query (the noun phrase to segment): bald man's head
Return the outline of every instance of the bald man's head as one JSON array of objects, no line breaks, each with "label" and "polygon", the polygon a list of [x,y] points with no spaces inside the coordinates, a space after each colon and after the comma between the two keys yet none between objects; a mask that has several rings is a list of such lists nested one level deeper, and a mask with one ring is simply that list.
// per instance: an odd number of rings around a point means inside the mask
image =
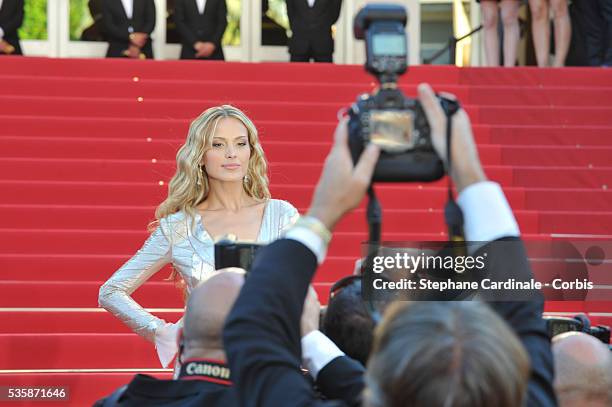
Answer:
[{"label": "bald man's head", "polygon": [[553,337],[553,352],[555,364],[555,387],[561,407],[570,406],[582,406],[587,407],[604,406],[608,407],[612,405],[612,359],[609,348],[592,336],[579,332],[569,332]]},{"label": "bald man's head", "polygon": [[184,345],[186,351],[195,352],[199,350],[223,350],[222,332],[225,321],[237,297],[244,282],[244,271],[240,269],[227,269],[213,276],[196,287],[190,294],[184,319],[183,330]]}]

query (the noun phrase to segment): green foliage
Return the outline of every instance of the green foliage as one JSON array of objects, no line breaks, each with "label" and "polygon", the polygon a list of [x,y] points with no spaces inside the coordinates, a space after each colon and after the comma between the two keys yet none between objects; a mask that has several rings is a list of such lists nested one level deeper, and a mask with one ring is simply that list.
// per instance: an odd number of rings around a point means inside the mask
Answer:
[{"label": "green foliage", "polygon": [[241,10],[242,4],[242,0],[226,0],[227,8],[227,16],[228,24],[223,37],[222,42],[223,45],[239,46],[241,41],[240,22]]},{"label": "green foliage", "polygon": [[287,13],[286,4],[285,0],[269,0],[268,5],[267,16],[273,20],[278,24],[287,30],[289,30],[289,23]]},{"label": "green foliage", "polygon": [[93,23],[93,20],[88,8],[88,0],[70,0],[69,26],[70,40],[76,41],[80,40],[81,36],[83,30]]},{"label": "green foliage", "polygon": [[20,38],[23,40],[47,40],[47,0],[25,0],[24,9],[24,18],[23,23],[19,31]]}]

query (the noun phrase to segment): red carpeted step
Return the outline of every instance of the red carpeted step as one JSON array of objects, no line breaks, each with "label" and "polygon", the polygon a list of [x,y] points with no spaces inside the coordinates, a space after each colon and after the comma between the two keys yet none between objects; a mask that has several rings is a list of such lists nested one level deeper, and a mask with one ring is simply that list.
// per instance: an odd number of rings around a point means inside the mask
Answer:
[{"label": "red carpeted step", "polygon": [[[109,395],[115,390],[131,381],[133,377],[139,371],[128,372],[84,372],[62,373],[57,372],[37,373],[0,373],[0,385],[4,386],[43,387],[55,386],[68,387],[69,391],[69,401],[51,401],[11,402],[6,405],[13,407],[61,406],[81,407],[93,405],[98,400]],[[143,370],[139,372],[163,379],[171,379],[172,375],[171,371],[165,372]]]},{"label": "red carpeted step", "polygon": [[612,212],[604,212],[594,211],[592,212],[585,212],[579,213],[573,212],[543,212],[539,213],[539,231],[543,233],[552,233],[605,234],[612,230]]},{"label": "red carpeted step", "polygon": [[511,107],[501,106],[478,106],[471,109],[471,106],[466,106],[466,110],[474,122],[499,125],[504,124],[513,125],[518,123],[525,124],[552,125],[583,125],[588,123],[589,125],[608,126],[612,125],[612,108],[607,106],[595,107],[552,107],[530,106]]},{"label": "red carpeted step", "polygon": [[[57,77],[5,76],[4,94],[9,95],[36,96],[51,95],[58,96],[102,98],[109,97],[135,97],[171,99],[197,99],[203,97],[239,101],[247,100],[305,102],[319,101],[323,93],[327,101],[346,103],[352,103],[358,94],[373,91],[372,81],[360,83],[311,83],[285,82],[219,81],[190,79],[186,80],[170,80],[146,79],[135,81],[131,78],[118,78],[110,79],[79,77]],[[540,105],[555,106],[595,106],[608,102],[606,88],[580,87],[553,87],[545,88],[534,86],[469,86],[431,83],[435,90],[451,93],[466,104]],[[416,97],[416,86],[405,84],[400,88],[411,97]]]},{"label": "red carpeted step", "polygon": [[133,333],[125,334],[14,334],[0,334],[0,365],[3,370],[31,369],[131,369],[161,368],[154,345],[143,338]]},{"label": "red carpeted step", "polygon": [[[360,94],[373,92],[375,85],[372,81],[357,83],[323,83],[273,82],[194,80],[166,80],[146,79],[135,81],[131,78],[115,78],[111,79],[89,78],[40,77],[34,78],[27,76],[5,76],[7,83],[4,94],[14,96],[39,96],[52,95],[58,97],[119,98],[152,98],[157,99],[192,100],[204,97],[210,99],[228,100],[234,103],[253,100],[260,101],[320,102],[322,93],[328,102],[339,102],[347,105],[353,103]],[[431,83],[434,89],[452,93],[465,103],[469,103],[470,87]],[[401,86],[405,94],[411,97],[416,97],[416,84]],[[586,103],[597,98],[598,92],[587,90],[582,101]],[[508,90],[510,99],[514,98],[516,88],[496,88],[502,95]],[[533,88],[534,93],[542,93],[541,89]]]},{"label": "red carpeted step", "polygon": [[[169,181],[175,172],[175,161],[165,160],[159,160],[155,162],[148,160],[61,159],[46,159],[0,158],[0,173],[5,174],[5,179],[20,180],[51,180],[74,181],[130,181],[143,182],[147,181],[156,183]],[[322,163],[282,162],[277,162],[269,165],[269,170],[268,174],[271,182],[281,184],[316,184],[322,170]],[[499,182],[505,186],[512,186],[512,167],[488,166],[485,170],[489,178]],[[435,186],[446,185],[445,179],[429,184]]]},{"label": "red carpeted step", "polygon": [[[197,117],[205,110],[214,106],[231,102],[226,100],[198,99],[191,100],[149,99],[140,101],[135,98],[108,98],[104,99],[80,98],[9,96],[0,96],[0,104],[4,105],[3,114],[29,114],[33,111],[44,111],[49,115],[65,115],[67,111],[79,116],[108,117],[123,117],[127,116],[144,119],[164,117],[189,119]],[[258,120],[330,121],[337,121],[337,111],[345,106],[344,104],[334,103],[264,102],[258,101],[236,103],[234,104],[252,118]]]},{"label": "red carpeted step", "polygon": [[[98,308],[98,294],[103,281],[56,282],[16,281],[0,281],[0,308]],[[133,293],[132,297],[137,303],[146,308],[184,308],[183,293],[172,282],[147,282]],[[322,300],[327,297],[330,283],[315,282],[313,285]],[[351,273],[353,269],[337,274],[343,276]],[[327,281],[336,281],[335,275],[333,279]],[[325,269],[318,272],[325,273]]]},{"label": "red carpeted step", "polygon": [[[3,280],[17,280],[32,282],[49,282],[58,281],[79,282],[104,281],[128,259],[129,255],[118,256],[72,255],[49,255],[31,254],[27,256],[12,254],[1,254],[0,259],[0,265]],[[316,281],[334,281],[345,275],[351,274],[354,270],[355,261],[359,256],[359,252],[354,255],[342,257],[329,255],[317,276]],[[588,266],[591,279],[598,284],[612,284],[612,274],[608,266]],[[171,269],[167,267],[151,277],[148,281],[157,282],[167,282]],[[547,272],[551,271],[547,262],[542,270]],[[540,270],[540,264],[533,263],[534,270]]]},{"label": "red carpeted step", "polygon": [[[606,93],[612,91],[612,89],[600,87],[584,87],[556,85],[549,87],[533,86],[510,86],[472,85],[464,98],[456,95],[462,102],[477,105],[532,106],[606,106],[610,101],[606,97]],[[447,86],[448,91],[453,92],[453,87]],[[456,90],[462,90],[462,87],[457,87]]]},{"label": "red carpeted step", "polygon": [[592,168],[570,167],[548,167],[544,169],[536,167],[515,167],[513,170],[513,185],[517,186],[530,187],[565,188],[586,188],[606,190],[610,187],[612,176],[612,167],[599,168],[596,166]]},{"label": "red carpeted step", "polygon": [[[5,193],[0,200],[0,204],[67,205],[99,205],[158,206],[167,196],[167,187],[152,183],[67,182],[59,181],[19,181],[0,180],[0,189]],[[384,206],[389,208],[406,209],[442,208],[447,198],[447,188],[416,184],[381,184],[376,187],[377,195]],[[300,209],[309,206],[315,185],[289,185],[273,184],[269,187],[274,198],[287,200]],[[516,209],[524,209],[524,192],[522,188],[504,188],[505,193],[512,207]],[[548,190],[546,191],[557,196],[567,196],[567,201],[576,193],[584,192],[580,190]],[[594,205],[601,201],[602,197],[591,195]]]},{"label": "red carpeted step", "polygon": [[[107,230],[29,229],[0,229],[0,253],[13,254],[26,254],[34,252],[40,254],[85,254],[89,255],[108,254],[132,255],[140,248],[148,235],[145,231]],[[332,256],[354,256],[359,254],[359,245],[367,239],[367,233],[365,229],[358,233],[339,232],[335,233],[328,254]],[[446,239],[446,234],[434,233],[430,234],[422,233],[388,233],[383,230],[383,240],[394,241],[434,241]],[[530,234],[522,233],[523,239],[541,238],[547,239],[550,234]],[[611,237],[609,233],[603,236]]]},{"label": "red carpeted step", "polygon": [[[370,81],[359,83],[327,83],[275,82],[255,82],[247,79],[230,81],[203,79],[172,80],[146,79],[135,81],[131,78],[115,78],[111,79],[93,78],[42,77],[34,78],[28,76],[5,76],[7,85],[3,92],[5,95],[22,96],[41,96],[48,95],[68,97],[109,98],[118,97],[127,98],[186,99],[198,99],[202,98],[226,100],[233,102],[253,100],[260,101],[315,102],[321,101],[321,95],[325,94],[329,102],[352,103],[359,94],[372,91]],[[463,96],[467,96],[467,88],[449,87],[447,91]],[[411,85],[410,89],[414,95],[415,87]]]},{"label": "red carpeted step", "polygon": [[[612,147],[594,147],[572,146],[561,147],[545,146],[498,146],[501,156],[500,163],[504,165],[523,166],[586,166],[590,165],[598,167],[612,167]],[[479,152],[483,150],[479,146]]]},{"label": "red carpeted step", "polygon": [[[122,255],[52,254],[44,254],[28,253],[27,255],[19,254],[0,254],[0,273],[2,280],[33,281],[105,281],[126,261],[130,258],[131,254]],[[356,257],[342,257],[327,255],[324,268],[334,275],[341,275],[350,274],[353,270]],[[151,277],[148,281],[161,282],[168,281],[171,271],[170,267],[166,267]]]},{"label": "red carpeted step", "polygon": [[[3,280],[44,281],[104,281],[126,261],[130,258],[130,255],[104,255],[74,254],[38,254],[33,250],[27,254],[0,254],[0,274]],[[152,276],[148,281],[162,281],[169,277],[170,271],[165,269]]]},{"label": "red carpeted step", "polygon": [[[109,98],[105,99],[48,97],[8,96],[0,96],[0,104],[4,105],[3,114],[28,114],[32,111],[44,111],[50,115],[64,115],[67,110],[76,115],[103,117],[123,117],[127,115],[143,119],[163,117],[184,118],[193,118],[209,107],[229,102],[225,100],[200,99],[196,100],[147,99],[142,101],[124,98]],[[474,122],[492,124],[524,124],[577,125],[587,123],[594,125],[612,126],[612,109],[608,107],[551,107],[529,106],[519,107],[463,105]],[[336,120],[338,110],[344,108],[346,104],[336,103],[262,102],[249,101],[235,104],[256,120],[332,121]]]},{"label": "red carpeted step", "polygon": [[[131,329],[110,313],[102,309],[84,311],[77,309],[66,308],[52,311],[48,310],[14,311],[0,309],[0,313],[3,323],[0,327],[0,334],[9,334],[13,333],[24,334],[67,333],[132,333]],[[155,310],[151,313],[168,322],[177,322],[183,315],[183,311],[163,311]]]},{"label": "red carpeted step", "polygon": [[[101,139],[79,139],[67,138],[63,139],[50,137],[18,137],[6,136],[0,138],[0,150],[4,157],[19,158],[64,158],[105,159],[174,160],[181,143],[173,140],[162,139],[149,142],[145,140]],[[320,163],[324,161],[331,148],[331,143],[325,142],[303,142],[297,149],[294,142],[271,141],[262,143],[268,162],[293,161]],[[481,162],[488,165],[501,165],[501,156],[500,147],[496,145],[480,145],[479,150]]]},{"label": "red carpeted step", "polygon": [[[174,160],[182,142],[170,139],[142,140],[127,140],[119,138],[83,138],[76,140],[72,138],[0,136],[0,150],[4,157],[19,158],[29,158],[33,157],[46,158],[125,159]],[[482,144],[478,146],[481,162],[486,165],[507,165],[572,166],[585,165],[612,166],[612,148],[573,146],[506,146]],[[302,142],[299,148],[295,148],[295,142],[265,141],[263,146],[267,159],[271,162],[298,160],[302,162],[322,162],[330,151],[331,142]]]},{"label": "red carpeted step", "polygon": [[[298,78],[300,82],[359,83],[373,83],[373,78],[366,73],[362,65],[348,65],[318,64],[314,67],[310,64],[264,63],[232,63],[208,61],[204,64],[199,61],[139,61],[96,59],[65,59],[31,58],[24,62],[18,58],[8,58],[3,61],[3,75],[27,75],[38,76],[43,69],[46,76],[66,76],[67,72],[76,77],[109,78],[124,78],[131,79],[136,76],[139,80],[158,79],[173,80],[189,78],[214,78],[221,81],[243,79],[247,78],[252,81],[279,81],[283,82]],[[402,76],[401,83],[417,83],[425,81],[433,83],[454,84],[459,81],[459,69],[453,66],[415,66],[410,68],[410,74]]]},{"label": "red carpeted step", "polygon": [[[524,208],[534,210],[582,211],[586,210],[595,211],[609,211],[612,206],[612,189],[567,189],[563,190],[543,189],[525,189]],[[506,196],[510,195],[505,188]],[[515,205],[511,203],[513,208],[518,209]]]},{"label": "red carpeted step", "polygon": [[[93,308],[97,306],[99,289],[103,282],[42,282],[20,281],[0,281],[0,308],[25,308],[29,307],[40,308]],[[172,283],[147,282],[132,294],[133,299],[144,308],[184,308],[181,291]],[[353,270],[327,270],[323,267],[317,271],[314,285],[322,303],[326,303],[330,284],[343,276],[351,274]],[[586,301],[606,301],[612,298],[612,289],[607,285],[600,289],[594,289],[586,293]],[[554,298],[560,298],[556,294]],[[320,281],[327,281],[321,284]]]},{"label": "red carpeted step", "polygon": [[561,84],[570,84],[577,87],[608,87],[612,86],[612,77],[607,70],[603,69],[581,68],[575,67],[560,69],[545,69],[534,67],[522,67],[509,70],[502,68],[479,68],[459,69],[459,83],[483,86],[495,85],[516,86],[558,86]]},{"label": "red carpeted step", "polygon": [[597,315],[610,314],[609,312],[612,308],[612,301],[609,299],[605,301],[588,302],[576,301],[549,301],[545,303],[544,311],[549,314],[554,313],[566,313],[570,314],[585,313],[591,315]]},{"label": "red carpeted step", "polygon": [[[42,282],[32,281],[0,281],[0,308],[20,308],[25,307],[46,308],[63,308],[67,307],[86,308],[98,308],[98,293],[103,281],[46,281]],[[145,308],[184,308],[184,303],[181,291],[172,282],[148,282],[133,293],[134,300]]]},{"label": "red carpeted step", "polygon": [[503,145],[526,145],[531,144],[535,145],[574,146],[612,146],[612,141],[609,136],[612,128],[607,126],[575,125],[577,126],[555,125],[495,125],[475,124],[474,129],[478,141]]},{"label": "red carpeted step", "polygon": [[[32,252],[44,254],[84,254],[88,255],[103,254],[122,254],[126,256],[131,256],[140,248],[148,236],[146,232],[95,230],[90,231],[76,230],[13,230],[3,229],[0,241],[0,250],[4,253],[20,254],[25,255]],[[365,231],[361,233],[336,233],[329,252],[329,256],[358,256],[360,252],[360,243],[368,239]],[[423,234],[411,235],[406,233],[401,235],[391,234],[385,234],[387,240],[439,240],[445,236],[437,234]],[[164,276],[170,274],[162,272]]]},{"label": "red carpeted step", "polygon": [[[190,119],[151,118],[146,120],[134,118],[110,118],[59,116],[15,116],[0,114],[0,135],[13,136],[24,134],[60,137],[120,137],[124,139],[175,139],[182,144],[187,136]],[[612,127],[581,125],[577,126],[507,125],[497,125],[473,123],[476,138],[479,143],[492,143],[506,145],[525,145],[529,144],[540,145],[594,145],[611,146],[609,135]],[[255,120],[262,140],[295,141],[330,141],[336,124],[336,120],[324,122],[305,122],[269,121]]]},{"label": "red carpeted step", "polygon": [[[158,161],[154,163],[146,160],[40,159],[10,158],[0,158],[0,173],[5,174],[5,179],[20,180],[105,181],[168,182],[176,170],[174,161]],[[489,179],[499,182],[504,186],[517,186],[541,188],[607,188],[612,176],[612,167],[546,167],[531,166],[527,167],[485,166],[485,171]],[[285,184],[307,184],[314,185],[319,178],[322,166],[320,163],[284,163],[279,162],[270,164],[269,175],[272,183]],[[427,185],[436,186],[446,185],[445,179]],[[564,176],[559,176],[561,171]]]},{"label": "red carpeted step", "polygon": [[[46,76],[65,76],[68,71],[75,77],[86,77],[131,78],[136,76],[142,79],[156,78],[169,79],[200,78],[215,78],[219,80],[234,80],[238,78],[248,78],[254,81],[276,81],[283,78],[292,78],[299,77],[301,82],[313,82],[348,83],[372,81],[372,77],[366,74],[362,65],[346,65],[318,64],[314,67],[308,64],[264,63],[227,63],[210,61],[203,65],[198,61],[146,61],[91,59],[71,59],[29,58],[25,61],[17,57],[3,60],[3,73],[7,75],[38,75],[43,67]],[[509,86],[557,86],[568,83],[577,86],[612,87],[612,79],[606,69],[588,68],[545,69],[530,67],[522,67],[505,70],[501,68],[466,68],[460,69],[453,66],[411,66],[409,72],[401,78],[403,83],[417,83],[423,81],[436,83]]]},{"label": "red carpeted step", "polygon": [[[18,205],[26,202],[30,205],[105,205],[155,207],[165,199],[167,193],[166,187],[151,183],[104,183],[82,182],[40,181],[27,182],[19,181],[0,181],[0,188],[5,194],[0,200],[2,204]],[[612,189],[564,189],[505,187],[504,192],[514,210],[527,209],[571,211],[598,210],[605,211],[612,207]],[[376,187],[377,195],[385,208],[394,209],[407,209],[442,208],[446,201],[447,188],[415,184],[381,184]],[[272,197],[287,200],[300,209],[308,207],[313,193],[313,185],[284,185],[272,184],[271,189]],[[361,208],[366,204],[363,200]]]},{"label": "red carpeted step", "polygon": [[[47,228],[56,229],[97,229],[138,230],[151,221],[154,208],[150,207],[99,207],[87,206],[81,207],[61,206],[0,205],[0,224],[7,228],[28,228],[33,229],[43,225]],[[404,231],[420,231],[426,233],[433,233],[445,231],[443,209],[435,209],[385,209],[385,230],[395,234]],[[339,223],[335,230],[339,232],[357,232],[366,230],[364,209],[358,209],[345,216]],[[524,233],[538,233],[538,214],[532,211],[515,211],[515,215]],[[612,214],[602,215],[596,222],[588,220],[589,212],[583,216],[577,214],[575,219],[583,219],[584,227],[595,234],[599,224],[608,225],[607,219],[612,219]],[[560,213],[556,218],[561,220],[565,213]],[[559,225],[562,230],[564,225]]]},{"label": "red carpeted step", "polygon": [[[85,254],[89,255],[104,254],[115,254],[132,255],[140,248],[148,235],[145,231],[109,230],[30,229],[0,229],[0,253],[25,254],[34,252],[40,254]],[[328,254],[332,256],[353,256],[359,254],[361,242],[367,240],[367,232],[364,227],[363,232],[355,233],[335,233]],[[436,240],[445,239],[445,234],[407,233],[395,234],[383,232],[383,239],[393,241],[404,241]]]}]

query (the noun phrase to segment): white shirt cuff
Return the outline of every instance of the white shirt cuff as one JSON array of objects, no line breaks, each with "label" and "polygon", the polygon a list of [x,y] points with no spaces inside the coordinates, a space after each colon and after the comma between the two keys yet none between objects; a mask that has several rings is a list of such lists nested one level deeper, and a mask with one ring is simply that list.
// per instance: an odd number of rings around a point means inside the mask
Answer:
[{"label": "white shirt cuff", "polygon": [[294,226],[289,229],[285,234],[285,238],[295,240],[303,244],[313,252],[317,258],[318,264],[323,263],[327,251],[327,247],[322,239],[316,233],[309,229],[304,227]]},{"label": "white shirt cuff", "polygon": [[1,26],[0,29],[0,39],[3,39],[4,36],[4,32]]},{"label": "white shirt cuff", "polygon": [[491,181],[484,181],[469,186],[460,193],[457,199],[457,203],[463,212],[464,218],[464,231],[466,241],[473,242],[481,242],[486,243],[504,237],[516,237],[520,236],[519,228],[512,211],[499,184]]},{"label": "white shirt cuff", "polygon": [[304,366],[309,372],[312,377],[316,380],[318,373],[329,363],[337,357],[346,355],[336,346],[336,344],[320,331],[315,330],[302,337],[301,341],[302,351],[302,361]]}]

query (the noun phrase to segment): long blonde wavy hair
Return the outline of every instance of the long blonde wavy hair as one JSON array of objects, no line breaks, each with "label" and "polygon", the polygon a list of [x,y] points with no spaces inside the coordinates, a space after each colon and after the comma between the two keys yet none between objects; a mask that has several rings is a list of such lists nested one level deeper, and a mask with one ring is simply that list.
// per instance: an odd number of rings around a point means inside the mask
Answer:
[{"label": "long blonde wavy hair", "polygon": [[[178,150],[176,158],[177,166],[176,172],[169,183],[168,196],[157,208],[155,212],[155,220],[149,224],[150,232],[159,226],[160,219],[182,210],[193,231],[197,212],[196,207],[206,199],[210,191],[210,186],[205,168],[202,164],[205,153],[212,148],[212,141],[219,121],[223,118],[234,118],[240,121],[246,128],[251,152],[246,177],[243,183],[243,187],[247,195],[259,201],[265,201],[271,197],[269,190],[269,181],[267,175],[267,164],[264,152],[259,142],[258,133],[252,121],[239,109],[229,104],[209,108],[191,123],[186,141],[182,147]],[[174,281],[177,288],[181,290],[185,301],[188,296],[186,284],[180,274],[174,268],[167,280]]]},{"label": "long blonde wavy hair", "polygon": [[243,183],[244,191],[251,197],[259,201],[264,201],[270,198],[269,185],[265,155],[259,141],[257,129],[251,120],[239,109],[229,104],[209,108],[191,123],[185,144],[179,149],[176,157],[177,165],[176,172],[169,183],[168,196],[156,209],[155,216],[157,221],[153,223],[155,227],[159,220],[171,214],[182,211],[192,220],[192,228],[197,212],[196,206],[206,199],[210,191],[209,181],[204,167],[201,163],[206,152],[212,148],[212,141],[219,121],[223,118],[234,118],[238,120],[246,127],[251,151],[246,177]]}]

